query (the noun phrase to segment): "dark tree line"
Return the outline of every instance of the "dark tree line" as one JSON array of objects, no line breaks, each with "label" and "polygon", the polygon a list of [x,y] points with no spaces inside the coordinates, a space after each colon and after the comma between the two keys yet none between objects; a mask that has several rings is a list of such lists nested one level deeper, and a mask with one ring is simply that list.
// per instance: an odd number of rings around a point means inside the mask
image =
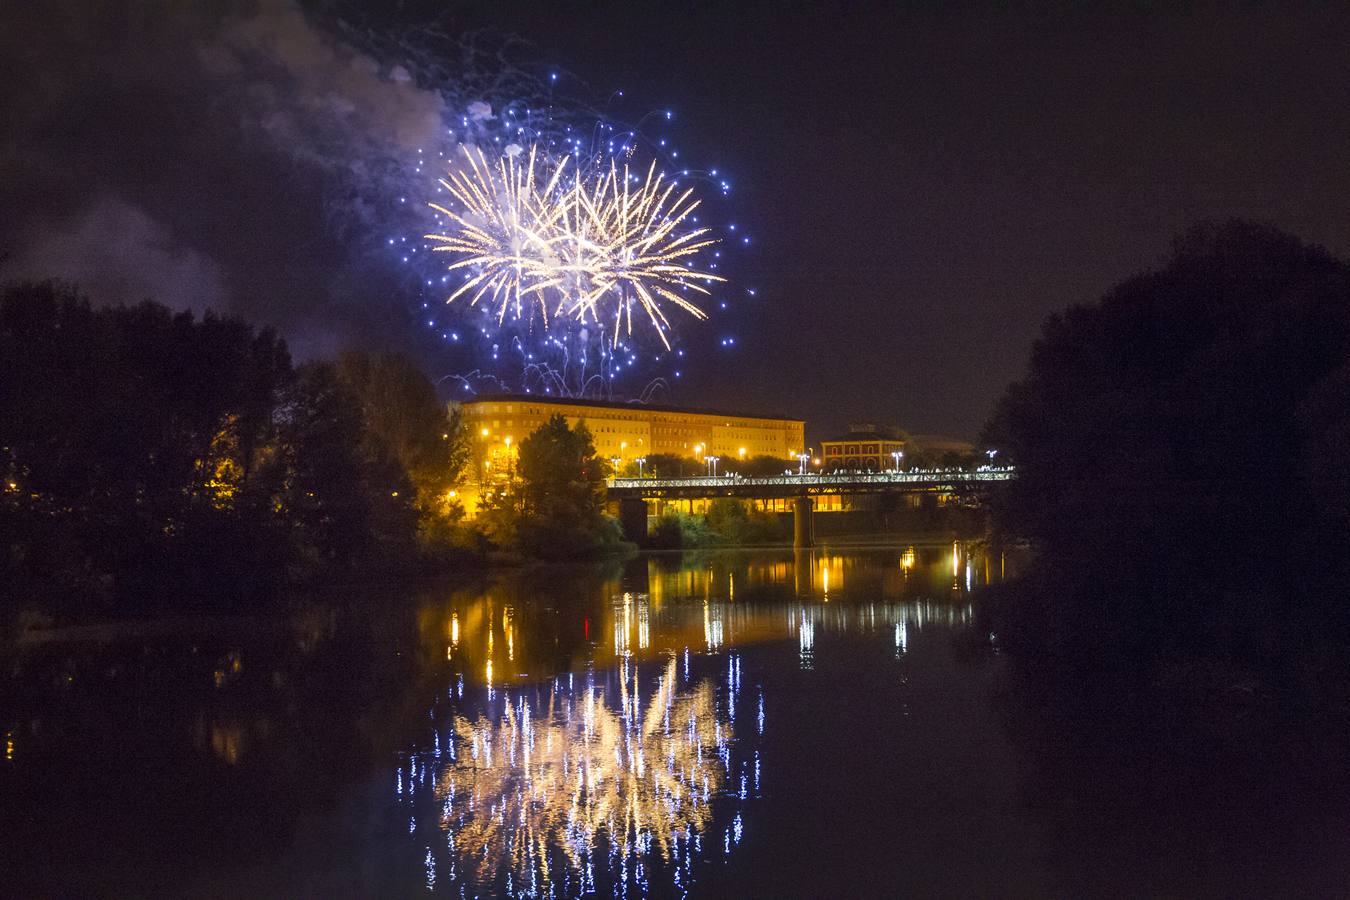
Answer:
[{"label": "dark tree line", "polygon": [[0,297],[0,549],[11,593],[39,585],[75,595],[148,601],[153,597],[247,595],[287,579],[416,561],[459,512],[448,493],[465,456],[456,429],[424,376],[401,357],[347,354],[338,361],[294,366],[284,342],[273,332],[209,313],[200,319],[153,303],[96,309],[74,289],[51,283],[7,285]]},{"label": "dark tree line", "polygon": [[984,437],[1019,468],[999,513],[1005,530],[1032,539],[1040,553],[1038,589],[1021,593],[1009,620],[1044,643],[1225,654],[1249,662],[1289,650],[1277,637],[1286,629],[1342,627],[1348,617],[1343,596],[1350,511],[1350,265],[1269,226],[1234,222],[1197,227],[1180,238],[1164,267],[1126,280],[1095,303],[1073,307],[1048,319],[1023,378],[1001,401]]}]

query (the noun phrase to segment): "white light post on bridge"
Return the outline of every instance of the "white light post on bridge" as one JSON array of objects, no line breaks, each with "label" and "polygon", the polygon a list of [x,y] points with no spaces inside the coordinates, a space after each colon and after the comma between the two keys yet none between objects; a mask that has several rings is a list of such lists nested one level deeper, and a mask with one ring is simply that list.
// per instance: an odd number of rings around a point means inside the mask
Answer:
[{"label": "white light post on bridge", "polygon": [[716,465],[720,458],[717,456],[709,456],[704,458],[709,466],[709,472],[711,477],[716,477]]},{"label": "white light post on bridge", "polygon": [[635,461],[639,468],[639,478],[644,477],[644,469],[646,458],[644,457],[639,457],[635,459]]},{"label": "white light post on bridge", "polygon": [[806,473],[806,466],[807,462],[810,458],[810,454],[806,453],[796,454],[800,464],[799,475],[804,476]]},{"label": "white light post on bridge", "polygon": [[894,451],[890,454],[894,461],[894,470],[899,473],[900,470],[900,462],[904,456],[904,451]]}]

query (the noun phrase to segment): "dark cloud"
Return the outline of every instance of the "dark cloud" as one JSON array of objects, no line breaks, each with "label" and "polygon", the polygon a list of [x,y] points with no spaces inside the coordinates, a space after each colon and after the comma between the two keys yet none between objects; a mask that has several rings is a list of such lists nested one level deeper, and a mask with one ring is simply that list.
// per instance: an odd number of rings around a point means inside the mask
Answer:
[{"label": "dark cloud", "polygon": [[57,277],[77,281],[101,303],[152,297],[176,308],[225,310],[281,327],[299,349],[328,350],[358,335],[397,341],[410,331],[400,279],[380,251],[382,206],[406,187],[407,161],[420,145],[436,139],[445,105],[441,93],[418,86],[405,68],[364,55],[289,3],[269,2],[208,12],[182,4],[54,4],[6,10],[0,36],[0,108],[5,112],[0,150],[0,236],[5,276]]},{"label": "dark cloud", "polygon": [[39,279],[55,277],[78,283],[93,296],[134,301],[143,298],[167,298],[174,306],[201,313],[210,308],[220,309],[228,305],[221,266],[193,248],[180,243],[165,224],[150,217],[142,210],[112,196],[98,197],[72,217],[47,223],[24,244],[5,268],[11,277]]}]

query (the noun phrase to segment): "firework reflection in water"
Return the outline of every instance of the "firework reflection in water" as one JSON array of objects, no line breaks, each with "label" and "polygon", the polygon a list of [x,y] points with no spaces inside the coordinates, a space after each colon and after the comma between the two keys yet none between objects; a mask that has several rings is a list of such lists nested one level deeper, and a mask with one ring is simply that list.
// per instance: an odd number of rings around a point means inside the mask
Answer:
[{"label": "firework reflection in water", "polygon": [[711,677],[689,679],[672,656],[656,676],[644,679],[629,657],[622,658],[609,679],[593,674],[561,676],[540,689],[489,690],[489,707],[475,718],[456,714],[443,740],[437,735],[433,759],[410,759],[405,799],[420,808],[433,800],[444,849],[427,846],[428,881],[517,896],[578,896],[607,888],[642,895],[686,889],[701,858],[732,853],[742,838],[741,814],[727,806],[747,798],[751,782],[758,793],[759,765],[738,744],[733,712],[740,685],[738,656],[728,662],[736,677],[720,687]]}]

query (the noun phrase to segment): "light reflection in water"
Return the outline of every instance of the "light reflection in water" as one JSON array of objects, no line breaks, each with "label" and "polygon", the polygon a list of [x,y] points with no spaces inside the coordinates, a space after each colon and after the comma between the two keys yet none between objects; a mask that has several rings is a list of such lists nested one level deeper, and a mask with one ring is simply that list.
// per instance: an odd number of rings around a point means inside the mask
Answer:
[{"label": "light reflection in water", "polygon": [[[806,666],[819,651],[812,628],[828,616],[834,628],[894,631],[899,609],[905,607],[909,641],[929,617],[946,624],[956,610],[965,622],[970,598],[979,588],[1002,575],[1002,559],[988,560],[981,545],[947,544],[889,550],[890,562],[877,566],[875,558],[823,550],[741,559],[732,554],[711,557],[711,563],[669,571],[660,560],[637,560],[626,574],[588,588],[603,599],[597,608],[556,601],[541,612],[540,595],[546,599],[554,587],[507,580],[484,593],[464,593],[423,606],[421,628],[427,639],[426,652],[474,682],[505,686],[557,672],[607,665],[624,659],[649,660],[690,648],[712,654],[748,642],[797,639]],[[860,613],[854,601],[866,597],[870,605]]]},{"label": "light reflection in water", "polygon": [[424,606],[420,614],[429,658],[448,659],[445,703],[428,712],[434,730],[391,779],[428,886],[449,894],[566,897],[594,893],[637,896],[686,892],[705,862],[730,854],[753,823],[763,767],[757,744],[766,727],[766,699],[753,674],[744,692],[742,646],[795,639],[799,667],[809,671],[830,664],[830,635],[872,633],[901,659],[913,651],[928,626],[961,626],[973,620],[970,592],[1001,573],[978,546],[946,543],[888,551],[887,563],[824,550],[756,557],[713,556],[707,564],[668,570],[655,560],[640,560],[623,575],[590,587],[597,605],[548,601],[553,586],[505,580],[483,594],[462,594]]},{"label": "light reflection in water", "polygon": [[[673,655],[644,681],[637,666],[621,660],[608,680],[596,672],[579,678],[557,677],[544,687],[500,691],[501,704],[490,703],[477,716],[453,715],[444,743],[437,737],[430,754],[412,754],[395,779],[396,800],[414,805],[433,801],[446,852],[427,846],[426,885],[465,885],[471,890],[490,889],[508,896],[580,896],[612,885],[616,895],[632,890],[641,895],[682,890],[695,874],[694,865],[714,847],[729,855],[741,840],[744,826],[738,811],[726,810],[717,826],[714,804],[747,799],[759,780],[758,754],[751,761],[738,746],[734,711],[741,684],[740,656],[729,654],[722,690],[710,676],[689,682]],[[758,708],[762,733],[763,697]]]},{"label": "light reflection in water", "polygon": [[799,645],[799,657],[801,669],[808,670],[814,668],[814,617],[809,615],[806,609],[802,608],[800,612],[800,624],[798,629]]}]

